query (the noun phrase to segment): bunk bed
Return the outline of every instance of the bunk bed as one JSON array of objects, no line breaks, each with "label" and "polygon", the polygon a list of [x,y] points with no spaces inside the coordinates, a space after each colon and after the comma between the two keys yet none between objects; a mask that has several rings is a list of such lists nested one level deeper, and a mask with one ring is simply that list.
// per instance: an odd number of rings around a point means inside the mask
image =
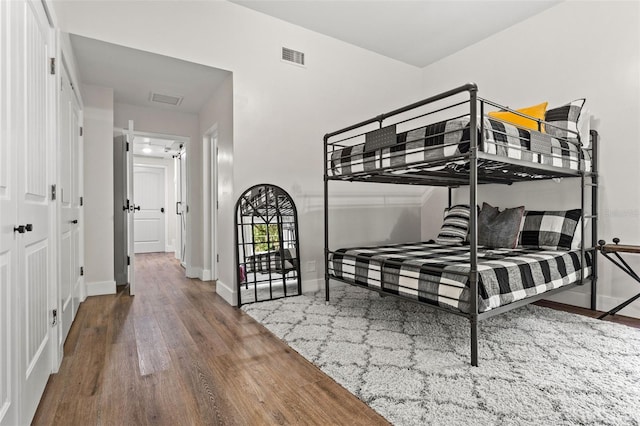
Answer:
[{"label": "bunk bed", "polygon": [[[471,365],[478,366],[478,325],[480,321],[576,286],[590,284],[591,308],[595,309],[597,275],[596,246],[597,229],[598,169],[597,155],[598,135],[594,130],[581,137],[575,126],[545,117],[533,117],[478,96],[477,85],[470,83],[325,135],[324,140],[324,256],[326,302],[330,300],[330,279],[429,305],[470,319]],[[500,248],[481,246],[478,242],[478,208],[468,208],[468,235],[459,245],[430,241],[367,247],[329,249],[329,183],[333,181],[363,182],[439,186],[449,188],[449,209],[456,208],[452,204],[452,189],[467,186],[469,193],[468,206],[478,206],[478,186],[484,184],[504,184],[576,177],[581,193],[580,208],[572,211],[576,236],[580,241],[578,249],[560,244],[556,247],[534,246]],[[486,112],[492,109],[513,114],[520,120],[530,120],[526,126],[506,122]],[[587,220],[591,220],[590,245],[585,244]],[[590,188],[590,213],[586,214],[586,199]],[[519,234],[521,244],[523,232],[521,228]]]}]

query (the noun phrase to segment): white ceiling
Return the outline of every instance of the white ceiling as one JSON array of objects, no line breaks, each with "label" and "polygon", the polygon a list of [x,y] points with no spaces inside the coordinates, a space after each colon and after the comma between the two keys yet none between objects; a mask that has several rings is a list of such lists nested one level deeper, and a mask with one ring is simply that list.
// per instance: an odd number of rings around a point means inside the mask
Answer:
[{"label": "white ceiling", "polygon": [[235,3],[283,20],[418,67],[424,67],[561,2],[561,0],[496,0],[492,1],[480,0],[336,0],[229,0]]},{"label": "white ceiling", "polygon": [[[215,90],[230,73],[227,71],[148,52],[125,47],[71,34],[71,42],[79,70],[80,80],[85,83],[114,89],[114,102],[143,106],[170,109],[187,113],[198,113],[202,107],[211,97]],[[178,107],[149,101],[150,92],[184,98]]]}]

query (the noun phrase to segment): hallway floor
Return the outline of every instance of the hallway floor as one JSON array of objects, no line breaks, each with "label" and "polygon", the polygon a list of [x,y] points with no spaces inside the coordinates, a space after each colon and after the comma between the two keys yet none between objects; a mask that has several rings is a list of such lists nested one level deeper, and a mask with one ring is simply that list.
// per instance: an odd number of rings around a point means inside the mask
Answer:
[{"label": "hallway floor", "polygon": [[230,306],[215,293],[215,283],[184,278],[184,271],[170,253],[136,255],[136,296],[130,297],[126,288],[120,289],[116,295],[90,297],[82,304],[65,344],[65,356],[59,373],[51,376],[32,424],[38,425],[99,425],[326,424],[386,424],[385,420],[242,312]]}]

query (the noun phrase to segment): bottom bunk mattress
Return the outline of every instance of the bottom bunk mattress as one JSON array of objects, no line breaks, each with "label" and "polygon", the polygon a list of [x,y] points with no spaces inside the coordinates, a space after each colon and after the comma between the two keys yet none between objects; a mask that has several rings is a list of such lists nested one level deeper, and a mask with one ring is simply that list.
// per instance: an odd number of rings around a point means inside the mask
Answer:
[{"label": "bottom bunk mattress", "polygon": [[[331,277],[386,292],[416,299],[424,302],[465,312],[469,312],[469,294],[470,246],[456,246],[419,242],[414,243],[340,249],[330,254],[329,271]],[[483,312],[575,282],[580,279],[581,255],[579,250],[567,251],[557,251],[532,248],[502,249],[486,249],[479,246],[478,251],[478,311]],[[586,253],[585,277],[591,274],[591,257]]]}]

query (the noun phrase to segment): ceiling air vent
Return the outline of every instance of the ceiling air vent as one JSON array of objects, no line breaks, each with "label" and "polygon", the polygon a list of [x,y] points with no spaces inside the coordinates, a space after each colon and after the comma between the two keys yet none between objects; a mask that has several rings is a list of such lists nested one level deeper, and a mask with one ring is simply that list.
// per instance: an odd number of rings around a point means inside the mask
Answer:
[{"label": "ceiling air vent", "polygon": [[284,47],[282,49],[282,60],[299,65],[305,66],[305,53],[297,51]]},{"label": "ceiling air vent", "polygon": [[152,102],[166,104],[164,105],[179,106],[181,103],[184,97],[162,94],[151,92],[149,100]]}]

